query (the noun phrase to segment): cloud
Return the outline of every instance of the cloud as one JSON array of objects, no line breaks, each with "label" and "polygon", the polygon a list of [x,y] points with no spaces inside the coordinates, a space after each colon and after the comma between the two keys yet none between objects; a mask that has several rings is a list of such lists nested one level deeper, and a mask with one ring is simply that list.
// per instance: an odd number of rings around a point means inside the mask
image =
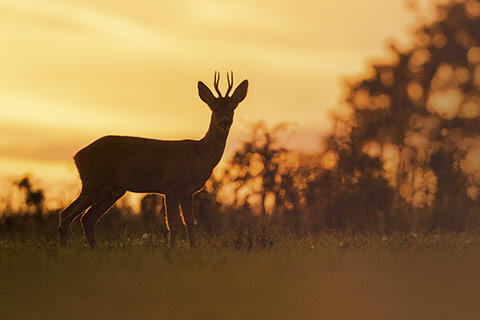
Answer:
[{"label": "cloud", "polygon": [[115,15],[105,13],[87,6],[76,5],[71,3],[56,1],[17,0],[0,0],[0,6],[12,9],[20,13],[35,17],[53,20],[58,22],[67,21],[71,24],[85,29],[101,33],[107,36],[130,40],[135,42],[142,41],[156,41],[158,35],[151,29],[136,21]]},{"label": "cloud", "polygon": [[89,130],[97,128],[111,127],[115,123],[120,127],[129,125],[130,119],[121,117],[116,114],[107,113],[103,110],[98,110],[90,112],[81,111],[77,107],[70,105],[58,103],[54,101],[44,101],[27,97],[26,95],[20,96],[0,93],[0,105],[6,107],[2,109],[2,121],[15,124],[15,123],[27,126],[43,125],[59,129],[65,129],[82,128],[85,130]]},{"label": "cloud", "polygon": [[39,124],[14,124],[10,122],[0,121],[0,160],[13,159],[34,160],[42,162],[61,163],[70,160],[79,147],[87,144],[91,138],[88,131],[67,130],[64,128],[46,126]]}]

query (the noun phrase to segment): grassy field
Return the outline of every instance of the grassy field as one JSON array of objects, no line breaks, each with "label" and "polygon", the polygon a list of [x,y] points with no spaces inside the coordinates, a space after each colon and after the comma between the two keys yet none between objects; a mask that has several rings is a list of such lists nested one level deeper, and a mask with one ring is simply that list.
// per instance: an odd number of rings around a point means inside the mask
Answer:
[{"label": "grassy field", "polygon": [[480,235],[432,233],[427,235],[393,235],[386,237],[375,235],[326,234],[299,237],[275,232],[247,237],[238,233],[224,236],[214,241],[201,241],[198,248],[190,250],[181,242],[179,248],[168,251],[160,238],[154,244],[147,238],[116,235],[117,239],[100,237],[101,249],[93,252],[87,248],[81,234],[76,232],[68,247],[60,248],[52,237],[0,237],[0,319],[480,319]]}]

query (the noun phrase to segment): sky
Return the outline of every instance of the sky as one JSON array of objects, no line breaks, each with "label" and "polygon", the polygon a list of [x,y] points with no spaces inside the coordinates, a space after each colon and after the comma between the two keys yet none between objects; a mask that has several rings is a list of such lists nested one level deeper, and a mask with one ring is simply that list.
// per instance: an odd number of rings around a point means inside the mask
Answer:
[{"label": "sky", "polygon": [[0,158],[0,186],[3,190],[21,175],[28,173],[42,186],[69,198],[69,190],[79,190],[80,184],[72,159],[75,152],[97,138],[107,134],[131,135],[162,139],[202,138],[208,127],[211,110],[198,98],[196,83],[200,79],[212,88],[214,70],[222,72],[221,87],[226,88],[226,71],[233,70],[236,84],[247,78],[250,84],[246,100],[237,109],[227,148],[227,153],[239,143],[251,124],[261,120],[271,125],[283,122],[293,123],[294,130],[286,144],[302,151],[313,151],[319,148],[321,138],[329,131],[329,112],[341,106],[345,79],[352,79],[366,72],[368,63],[375,59],[388,59],[386,45],[391,40],[407,43],[410,32],[420,17],[408,11],[405,0],[267,0],[263,1],[187,0],[166,1],[160,0],[0,0]]}]

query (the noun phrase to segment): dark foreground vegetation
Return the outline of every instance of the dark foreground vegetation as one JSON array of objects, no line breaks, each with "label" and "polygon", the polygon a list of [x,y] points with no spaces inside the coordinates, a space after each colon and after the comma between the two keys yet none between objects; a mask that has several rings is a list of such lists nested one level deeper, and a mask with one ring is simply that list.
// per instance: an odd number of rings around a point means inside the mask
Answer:
[{"label": "dark foreground vegetation", "polygon": [[[300,236],[272,229],[257,228],[253,230],[238,230],[214,239],[200,236],[198,248],[188,249],[185,241],[177,248],[169,251],[161,238],[152,242],[150,237],[127,233],[116,235],[114,240],[109,233],[99,232],[102,247],[96,251],[88,249],[79,229],[73,231],[73,238],[68,247],[60,247],[50,234],[1,238],[0,243],[0,313],[3,319],[478,319],[478,290],[480,283],[480,235],[439,233],[411,235],[397,234],[386,237],[375,234],[324,233]],[[250,234],[251,242],[239,234]]]}]

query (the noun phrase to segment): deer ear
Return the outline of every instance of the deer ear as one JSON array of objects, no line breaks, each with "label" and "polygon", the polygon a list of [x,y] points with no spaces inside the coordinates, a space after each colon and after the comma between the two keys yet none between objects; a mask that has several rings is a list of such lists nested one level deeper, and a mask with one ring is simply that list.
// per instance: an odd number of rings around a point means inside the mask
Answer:
[{"label": "deer ear", "polygon": [[198,93],[202,101],[204,102],[211,107],[212,106],[214,101],[215,101],[215,97],[207,86],[201,81],[199,81],[198,84]]},{"label": "deer ear", "polygon": [[248,88],[248,80],[244,80],[240,85],[238,85],[231,97],[232,101],[237,104],[244,100],[246,96]]}]

